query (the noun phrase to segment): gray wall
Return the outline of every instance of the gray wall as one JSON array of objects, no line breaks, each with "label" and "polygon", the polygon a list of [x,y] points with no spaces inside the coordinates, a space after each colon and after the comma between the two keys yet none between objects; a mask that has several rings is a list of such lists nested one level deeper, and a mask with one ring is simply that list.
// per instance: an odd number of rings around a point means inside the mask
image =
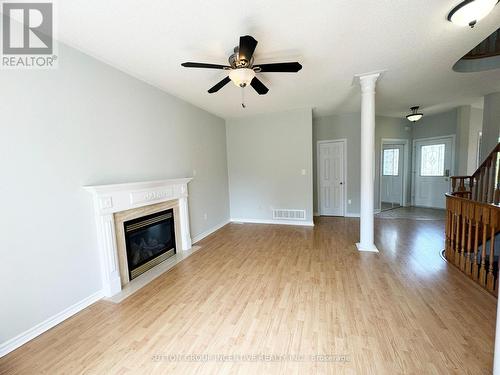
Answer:
[{"label": "gray wall", "polygon": [[467,156],[467,171],[466,175],[471,175],[475,172],[478,167],[478,162],[479,160],[478,155],[479,135],[482,131],[483,115],[483,110],[476,108],[471,108],[471,113],[469,128],[469,140]]},{"label": "gray wall", "polygon": [[492,93],[484,97],[483,127],[482,135],[481,156],[481,162],[485,159],[496,145],[500,134],[500,93]]},{"label": "gray wall", "polygon": [[0,255],[1,273],[0,344],[98,291],[101,287],[99,261],[92,198],[81,186],[92,184],[113,183],[191,176],[197,170],[196,178],[189,184],[191,231],[193,237],[227,220],[229,215],[225,131],[225,121],[74,50],[60,45],[59,69],[49,71],[0,71],[1,109],[2,114],[0,146],[2,213],[0,217],[1,238]]},{"label": "gray wall", "polygon": [[317,180],[317,141],[323,140],[346,139],[347,143],[346,199],[352,201],[347,206],[347,215],[352,214],[359,214],[360,206],[359,198],[360,192],[360,152],[359,148],[360,140],[360,113],[336,115],[316,118],[313,119],[313,158],[315,167],[313,170],[314,192],[314,211],[318,213]]},{"label": "gray wall", "polygon": [[456,150],[467,150],[467,152],[456,152],[456,171],[457,175],[467,175],[468,160],[469,154],[468,152],[469,148],[470,126],[471,122],[471,114],[472,108],[469,105],[465,106],[461,106],[457,108],[456,143]]},{"label": "gray wall", "polygon": [[[347,139],[347,144],[346,199],[352,203],[347,205],[347,215],[359,215],[360,209],[360,203],[359,199],[360,191],[360,152],[359,148],[360,140],[360,113],[335,115],[316,118],[313,119],[313,151],[314,165],[316,165],[317,141],[324,140],[343,139]],[[375,145],[375,209],[380,208],[380,166],[381,144],[382,138],[405,139],[411,139],[411,132],[405,129],[405,122],[398,118],[376,116]],[[314,202],[315,212],[318,212],[317,187],[317,171],[314,167]],[[409,183],[405,197],[409,200],[410,188],[409,190]],[[411,153],[409,153],[410,157],[411,162]]]},{"label": "gray wall", "polygon": [[419,121],[417,123],[411,124],[412,130],[412,135],[413,139],[435,137],[456,134],[458,114],[457,109],[454,109],[449,111],[433,115],[426,115]]},{"label": "gray wall", "polygon": [[[313,211],[312,190],[312,112],[309,108],[292,111],[254,116],[238,119],[230,119],[226,121],[231,218],[238,219],[272,220],[272,208],[289,209],[306,209],[307,221],[312,221]],[[302,175],[303,168],[307,174]]]}]

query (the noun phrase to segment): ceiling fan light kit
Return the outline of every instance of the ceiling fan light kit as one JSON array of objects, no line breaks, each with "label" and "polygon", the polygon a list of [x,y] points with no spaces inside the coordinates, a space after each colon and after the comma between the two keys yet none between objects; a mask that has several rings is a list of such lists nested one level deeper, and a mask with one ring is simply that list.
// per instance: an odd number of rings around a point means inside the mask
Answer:
[{"label": "ceiling fan light kit", "polygon": [[237,68],[239,69],[234,69],[229,72],[229,77],[234,84],[239,87],[245,87],[249,85],[254,78],[255,76],[255,72],[253,69],[247,68]]},{"label": "ceiling fan light kit", "polygon": [[414,106],[410,108],[411,112],[411,113],[406,116],[407,120],[408,120],[411,122],[416,122],[420,120],[423,116],[423,113],[419,112],[418,113],[419,107],[420,106]]},{"label": "ceiling fan light kit", "polygon": [[452,9],[447,18],[451,22],[456,24],[460,26],[470,26],[472,29],[476,24],[476,23],[488,15],[499,1],[500,0],[465,0]]},{"label": "ceiling fan light kit", "polygon": [[[229,65],[222,65],[205,63],[187,62],[181,64],[183,67],[194,68],[220,69],[229,71],[228,76],[208,90],[208,93],[215,93],[231,81],[238,87],[244,88],[249,85],[260,95],[265,95],[270,90],[256,77],[256,73],[279,72],[296,73],[302,69],[302,65],[297,62],[274,63],[266,64],[260,64],[254,65],[254,52],[258,42],[251,36],[241,36],[239,46],[234,48],[234,52],[228,59]],[[244,102],[242,105],[245,108]]]}]

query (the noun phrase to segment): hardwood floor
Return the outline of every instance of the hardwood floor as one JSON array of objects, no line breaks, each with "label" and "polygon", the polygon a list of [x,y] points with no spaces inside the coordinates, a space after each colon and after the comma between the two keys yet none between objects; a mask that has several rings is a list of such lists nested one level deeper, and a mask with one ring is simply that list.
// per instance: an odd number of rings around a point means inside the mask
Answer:
[{"label": "hardwood floor", "polygon": [[[491,374],[496,300],[439,257],[439,250],[443,248],[444,221],[376,219],[376,245],[381,250],[379,254],[357,252],[354,244],[357,239],[358,219],[319,218],[314,228],[249,224],[230,224],[201,242],[203,248],[120,304],[100,301],[0,360],[0,374],[129,374],[163,373],[168,374],[214,373],[241,374],[281,373],[286,374],[340,373],[353,374],[441,374],[452,373]],[[221,360],[199,361],[195,358],[173,358],[182,355],[291,355],[285,360]],[[315,358],[311,355],[323,355],[331,357]]]}]

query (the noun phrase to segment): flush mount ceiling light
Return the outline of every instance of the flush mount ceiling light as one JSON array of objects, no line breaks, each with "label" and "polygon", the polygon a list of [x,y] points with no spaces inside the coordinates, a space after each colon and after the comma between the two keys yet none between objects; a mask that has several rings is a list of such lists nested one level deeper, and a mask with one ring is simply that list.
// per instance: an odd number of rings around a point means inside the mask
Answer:
[{"label": "flush mount ceiling light", "polygon": [[253,69],[247,68],[238,68],[230,71],[229,76],[229,77],[234,84],[239,87],[244,87],[249,86],[255,76],[255,72]]},{"label": "flush mount ceiling light", "polygon": [[406,117],[409,121],[413,122],[417,122],[418,121],[423,117],[423,113],[420,113],[418,112],[419,106],[415,106],[410,108],[411,112],[412,113],[406,116]]},{"label": "flush mount ceiling light", "polygon": [[500,0],[465,0],[458,5],[449,13],[448,18],[449,21],[458,25],[463,26],[467,26],[474,27],[477,22],[487,16],[493,9]]}]

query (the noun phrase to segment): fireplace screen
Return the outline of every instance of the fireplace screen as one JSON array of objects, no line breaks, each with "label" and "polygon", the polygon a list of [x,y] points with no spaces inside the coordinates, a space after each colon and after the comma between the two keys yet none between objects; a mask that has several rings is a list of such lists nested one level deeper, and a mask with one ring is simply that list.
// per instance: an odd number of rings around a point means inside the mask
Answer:
[{"label": "fireplace screen", "polygon": [[173,211],[172,209],[160,212],[124,222],[127,256],[130,281],[131,280],[175,254],[175,231]]}]

